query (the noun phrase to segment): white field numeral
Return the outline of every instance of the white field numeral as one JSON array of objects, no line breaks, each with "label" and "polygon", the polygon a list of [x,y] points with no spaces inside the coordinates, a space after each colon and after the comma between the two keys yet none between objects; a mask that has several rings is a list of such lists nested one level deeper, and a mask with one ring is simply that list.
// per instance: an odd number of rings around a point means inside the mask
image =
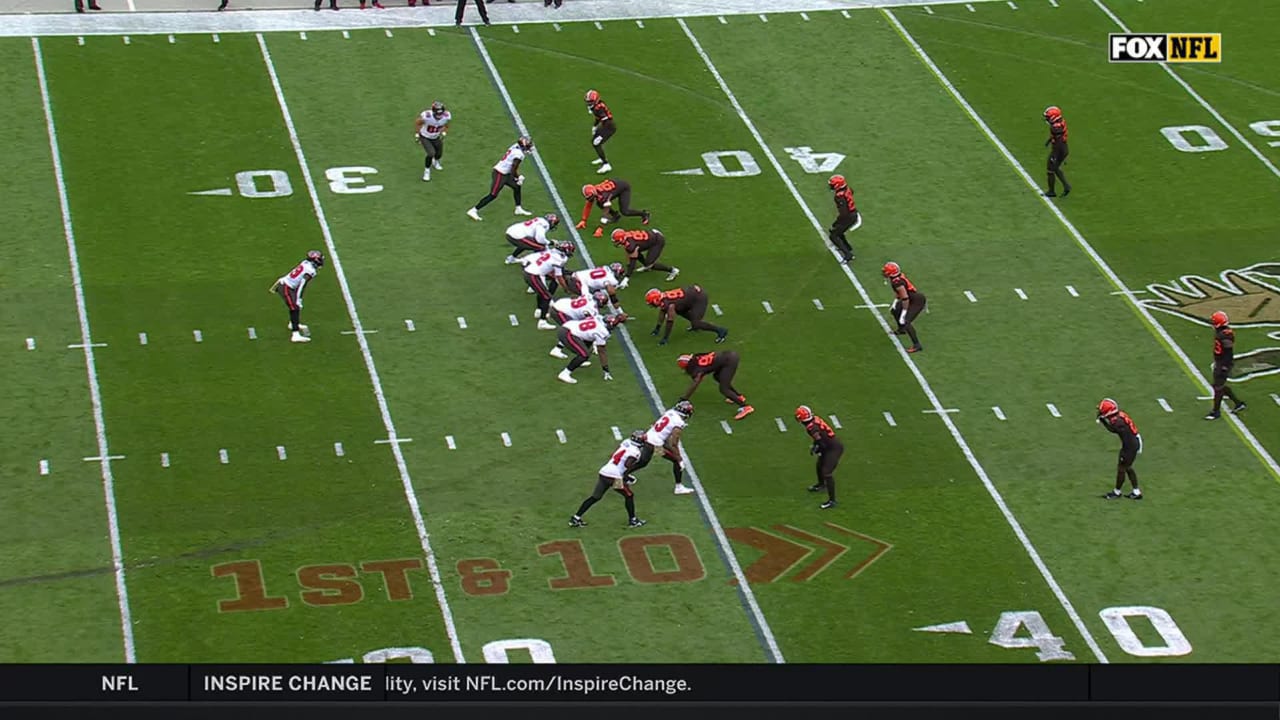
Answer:
[{"label": "white field numeral", "polygon": [[[1226,150],[1229,145],[1210,127],[1201,125],[1165,126],[1160,131],[1178,151],[1192,153],[1197,153]],[[1263,120],[1251,123],[1249,127],[1257,134],[1266,138],[1273,138],[1267,144],[1272,147],[1280,147],[1280,120]],[[1199,142],[1193,144],[1188,137],[1193,134],[1199,136]]]},{"label": "white field numeral", "polygon": [[[716,177],[729,178],[754,176],[761,174],[761,168],[750,153],[742,150],[734,150],[730,151],[714,151],[703,153],[701,157],[711,174]],[[723,158],[731,158],[741,167],[737,170],[730,170],[724,165]]]},{"label": "white field numeral", "polygon": [[434,656],[429,650],[419,647],[390,647],[371,651],[363,655],[362,662],[367,663],[386,663],[394,660],[407,659],[413,664],[434,664]]},{"label": "white field numeral", "polygon": [[[236,173],[235,179],[241,196],[254,199],[286,197],[294,193],[288,174],[280,170],[253,170]],[[268,182],[260,183],[260,179]]]},{"label": "white field numeral", "polygon": [[817,174],[824,174],[833,172],[847,156],[843,154],[834,152],[818,153],[813,152],[812,148],[807,146],[782,148],[794,160],[798,162],[806,173]]},{"label": "white field numeral", "polygon": [[368,184],[367,176],[377,174],[378,170],[372,167],[362,166],[328,168],[325,172],[325,176],[329,183],[330,190],[336,194],[364,194],[380,192],[384,189],[382,185]]},{"label": "white field numeral", "polygon": [[[1120,606],[1106,608],[1100,611],[1099,615],[1116,640],[1121,649],[1134,657],[1175,657],[1191,654],[1193,647],[1168,612],[1161,608],[1148,606]],[[1160,646],[1146,646],[1133,630],[1128,619],[1132,617],[1142,617],[1147,619],[1159,634],[1164,644]]]},{"label": "white field numeral", "polygon": [[[1052,634],[1041,614],[1036,611],[1009,611],[1001,614],[998,622],[990,637],[989,642],[1000,647],[1014,649],[1037,648],[1037,657],[1042,661],[1065,660],[1074,660],[1075,656],[1065,650],[1065,640]],[[1027,636],[1017,637],[1019,629],[1026,627]]]},{"label": "white field numeral", "polygon": [[1252,123],[1249,126],[1253,131],[1260,135],[1271,138],[1276,138],[1279,140],[1273,140],[1268,143],[1271,147],[1280,147],[1280,120],[1265,120]]},{"label": "white field numeral", "polygon": [[542,639],[513,639],[493,641],[484,645],[482,649],[486,664],[510,664],[508,652],[512,650],[527,650],[534,664],[555,664],[556,660],[550,644]]}]

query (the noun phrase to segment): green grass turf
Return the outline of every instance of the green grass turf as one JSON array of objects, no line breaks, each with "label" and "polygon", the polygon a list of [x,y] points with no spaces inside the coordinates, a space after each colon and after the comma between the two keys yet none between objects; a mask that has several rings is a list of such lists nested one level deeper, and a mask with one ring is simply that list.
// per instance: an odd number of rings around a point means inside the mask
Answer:
[{"label": "green grass turf", "polygon": [[[289,347],[279,302],[261,290],[323,238],[254,35],[223,35],[221,43],[148,37],[43,41],[95,339],[112,450],[129,456],[114,466],[140,661],[334,660],[388,647],[426,647],[440,663],[454,657],[426,571],[409,571],[413,599],[391,601],[377,573],[362,573],[359,602],[312,608],[300,598],[299,567],[422,557],[381,419],[331,261],[306,299],[313,344]],[[1098,618],[1103,607],[1146,605],[1167,609],[1194,646],[1188,661],[1267,661],[1279,626],[1269,599],[1278,483],[1225,422],[1206,427],[1199,387],[916,56],[882,12],[687,21],[820,223],[832,217],[824,173],[805,173],[784,147],[841,153],[866,221],[853,235],[856,273],[876,302],[888,301],[878,265],[896,259],[931,300],[919,324],[927,353],[913,358],[971,448],[1110,661],[1132,661]],[[619,337],[610,342],[613,384],[588,367],[572,389],[556,382],[551,333],[536,330],[517,270],[502,265],[512,197],[505,191],[476,224],[464,217],[516,130],[467,32],[265,35],[364,328],[403,447],[466,659],[498,639],[543,639],[561,662],[762,661],[768,657],[695,498],[671,496],[666,464],[658,459],[636,488],[644,530],[622,530],[621,502],[608,496],[574,532],[563,526],[622,432],[648,424],[653,408]],[[807,581],[815,554],[753,590],[789,662],[1037,662],[1034,649],[1006,650],[986,641],[1003,611],[1038,611],[1079,662],[1096,660],[940,419],[847,279],[674,20],[479,31],[574,223],[581,183],[595,181],[581,93],[597,87],[619,117],[609,159],[671,241],[664,258],[707,289],[744,361],[736,383],[758,410],[726,435],[719,424],[733,413],[704,382],[685,443],[740,562],[756,573],[762,553],[743,539],[847,544],[845,554]],[[1159,133],[1160,125],[1214,121],[1157,67],[1106,65],[1100,54],[1112,23],[1089,2],[1062,2],[1063,8],[985,4],[894,12],[1037,181],[1042,173],[1043,105],[1061,104],[1072,124],[1071,197],[1060,207],[1130,287],[1269,260],[1275,178],[1246,150],[1180,154]],[[38,242],[5,246],[48,285],[14,300],[73,340],[78,333],[40,109],[26,41],[0,44],[13,102],[14,150],[39,193],[21,213]],[[0,652],[11,659],[111,659],[120,642],[109,572],[71,581],[0,585],[0,602],[39,618]],[[82,477],[82,507],[41,497],[37,479],[1,512],[28,522],[56,502],[68,510],[39,528],[60,540],[54,552],[23,524],[10,531],[35,551],[36,564],[5,558],[3,579],[106,565],[98,466],[71,462]],[[1258,40],[1224,23],[1248,62],[1180,71],[1247,134],[1251,97],[1267,94]],[[1138,465],[1150,499],[1104,505],[1116,442],[1091,423],[1095,403],[1116,396],[1142,428],[1147,450]],[[639,275],[623,296],[633,338],[665,404],[685,389],[674,355],[717,347],[680,331],[658,348],[641,296],[661,275]],[[848,451],[839,471],[841,508],[818,513],[806,440],[789,415],[800,402],[840,418]],[[413,115],[437,98],[455,113],[442,170],[420,183],[421,151],[410,142]],[[269,595],[288,597],[288,609],[218,613],[235,589],[210,566],[259,560]],[[57,362],[14,358],[17,379],[85,401],[83,357],[70,351]],[[19,424],[67,426],[68,443],[93,447],[90,417],[13,397],[2,409]],[[633,579],[623,549],[645,541],[678,549],[686,573],[667,583]],[[187,192],[233,186],[237,171],[286,171],[294,192],[281,200],[191,196]],[[1243,382],[1253,432],[1274,447],[1275,377]],[[709,151],[748,151],[762,172],[739,178],[663,174],[700,166]],[[1190,30],[1237,18],[1183,3],[1114,4],[1121,16],[1166,6]],[[553,590],[576,538],[604,587]],[[1205,328],[1159,312],[1156,317],[1198,364],[1208,360]],[[378,193],[335,194],[325,171],[372,166]],[[69,612],[87,627],[91,658],[44,640]],[[32,468],[51,432],[14,436],[4,466]],[[525,208],[559,212],[536,167],[526,164]],[[425,53],[451,71],[413,82],[375,67],[415,67]],[[838,92],[795,80],[831,77],[830,55],[795,48],[842,48]],[[964,619],[974,635],[934,635],[911,628]],[[893,545],[852,580],[847,577],[876,547],[845,528]],[[506,569],[491,591],[470,582],[476,567]],[[617,259],[607,240],[583,236],[597,263]],[[653,572],[677,570],[670,550],[649,550]],[[615,632],[620,615],[647,631],[627,640]],[[1135,619],[1133,629],[1149,646],[1161,643],[1150,624]],[[1242,345],[1266,342],[1265,330],[1241,330]],[[31,323],[5,325],[16,349]],[[76,132],[76,117],[112,133]]]}]

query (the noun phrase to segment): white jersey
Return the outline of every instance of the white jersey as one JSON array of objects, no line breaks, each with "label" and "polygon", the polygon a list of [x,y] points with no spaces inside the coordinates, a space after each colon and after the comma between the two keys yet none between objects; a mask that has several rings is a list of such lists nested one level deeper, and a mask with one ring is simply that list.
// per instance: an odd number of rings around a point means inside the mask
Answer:
[{"label": "white jersey", "polygon": [[583,320],[571,321],[563,326],[569,329],[571,335],[581,340],[587,341],[598,347],[605,345],[610,335],[610,329],[602,318],[588,318]]},{"label": "white jersey", "polygon": [[598,316],[600,311],[595,299],[588,295],[583,295],[573,298],[565,297],[552,301],[551,308],[567,316],[569,320],[581,320]]},{"label": "white jersey", "polygon": [[504,155],[492,168],[505,176],[512,174],[516,164],[525,158],[525,152],[520,148],[519,144],[512,144]]},{"label": "white jersey", "polygon": [[317,272],[316,267],[310,261],[304,260],[287,274],[279,279],[279,283],[295,291],[301,291],[307,282],[314,278]]},{"label": "white jersey", "polygon": [[543,217],[538,217],[516,223],[507,228],[506,235],[515,240],[532,240],[545,247],[552,242],[546,237],[551,228],[550,223]]},{"label": "white jersey", "polygon": [[604,477],[616,479],[623,479],[627,472],[627,461],[632,458],[639,459],[641,452],[641,447],[629,440],[623,441],[611,457],[600,469],[599,474]]},{"label": "white jersey", "polygon": [[423,125],[419,130],[419,135],[424,138],[431,139],[437,139],[441,137],[446,130],[452,118],[451,112],[446,110],[441,117],[437,118],[429,109],[422,112],[419,117],[423,121]]},{"label": "white jersey", "polygon": [[646,432],[646,441],[655,448],[663,447],[676,428],[683,428],[687,425],[684,417],[674,409],[668,409]]},{"label": "white jersey", "polygon": [[557,250],[548,250],[540,254],[521,257],[517,260],[524,266],[524,272],[530,275],[545,277],[554,274],[558,275],[560,271],[568,261],[568,257]]},{"label": "white jersey", "polygon": [[607,267],[602,266],[594,268],[575,272],[573,276],[579,284],[580,290],[585,294],[589,294],[599,290],[612,290],[618,287],[618,281],[611,270]]}]

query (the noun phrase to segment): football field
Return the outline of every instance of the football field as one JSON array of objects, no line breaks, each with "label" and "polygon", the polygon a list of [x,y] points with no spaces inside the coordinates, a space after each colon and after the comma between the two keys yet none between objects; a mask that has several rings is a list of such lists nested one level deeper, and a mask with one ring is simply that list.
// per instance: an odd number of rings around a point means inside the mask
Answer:
[{"label": "football field", "polygon": [[[0,662],[406,662],[807,663],[1276,662],[1280,655],[1280,532],[1280,88],[1279,7],[1265,0],[1030,0],[867,7],[873,3],[791,0],[760,7],[728,0],[723,14],[680,15],[682,6],[583,3],[547,18],[536,3],[491,26],[453,28],[451,12],[167,14],[133,18],[134,31],[68,29],[0,38],[0,148],[9,178],[0,200],[0,359],[3,369],[0,511]],[[624,259],[608,239],[577,228],[583,183],[598,182],[583,94],[596,88],[617,118],[608,161],[669,241],[663,256],[681,275],[637,274],[619,296],[631,319],[607,342],[613,381],[604,381],[598,359],[564,385],[517,266],[506,265],[510,190],[469,220],[503,151],[525,133],[536,145],[524,166],[523,207],[563,219],[551,237],[576,243],[573,270]],[[638,475],[636,529],[611,492],[573,529],[567,522],[622,439],[673,404],[688,385],[677,355],[733,349],[743,359],[735,383],[756,411],[738,422],[711,380],[701,384],[684,443],[693,495],[676,495],[661,457]],[[1108,63],[1109,32],[1221,33],[1221,63]],[[677,327],[660,347],[643,293],[698,283],[727,342]],[[1114,483],[1118,439],[1094,422],[1102,398],[1113,397],[1140,428],[1142,501],[1101,499]],[[836,474],[840,505],[819,510],[809,438],[792,414],[803,403],[830,422],[847,448]],[[1249,408],[1208,423],[1213,311],[1226,310],[1238,335],[1231,386]],[[281,297],[264,292],[313,248],[327,256],[301,311],[313,342],[293,345]],[[909,355],[890,318],[883,263],[896,261],[929,301],[916,323],[925,351]],[[1059,105],[1071,126],[1070,197],[1043,198],[1047,105]],[[827,177],[847,176],[863,218],[845,267],[825,239],[835,212]],[[437,99],[454,114],[440,168],[426,183],[412,119]]]}]

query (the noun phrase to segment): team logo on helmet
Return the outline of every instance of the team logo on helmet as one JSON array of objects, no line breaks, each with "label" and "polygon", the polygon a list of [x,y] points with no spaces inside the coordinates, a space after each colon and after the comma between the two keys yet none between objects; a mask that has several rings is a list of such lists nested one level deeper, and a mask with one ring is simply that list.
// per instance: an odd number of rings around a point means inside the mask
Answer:
[{"label": "team logo on helmet", "polygon": [[585,184],[581,189],[583,197],[587,199],[594,197],[596,190],[595,186],[592,184]]},{"label": "team logo on helmet", "polygon": [[1229,322],[1229,317],[1224,311],[1215,311],[1210,317],[1210,321],[1213,327],[1218,328],[1227,325]]},{"label": "team logo on helmet", "polygon": [[1052,122],[1062,117],[1062,112],[1058,106],[1049,106],[1044,111],[1043,115],[1046,122]]},{"label": "team logo on helmet", "polygon": [[617,228],[611,234],[611,239],[614,244],[618,246],[623,246],[625,243],[627,231],[621,228]]}]

